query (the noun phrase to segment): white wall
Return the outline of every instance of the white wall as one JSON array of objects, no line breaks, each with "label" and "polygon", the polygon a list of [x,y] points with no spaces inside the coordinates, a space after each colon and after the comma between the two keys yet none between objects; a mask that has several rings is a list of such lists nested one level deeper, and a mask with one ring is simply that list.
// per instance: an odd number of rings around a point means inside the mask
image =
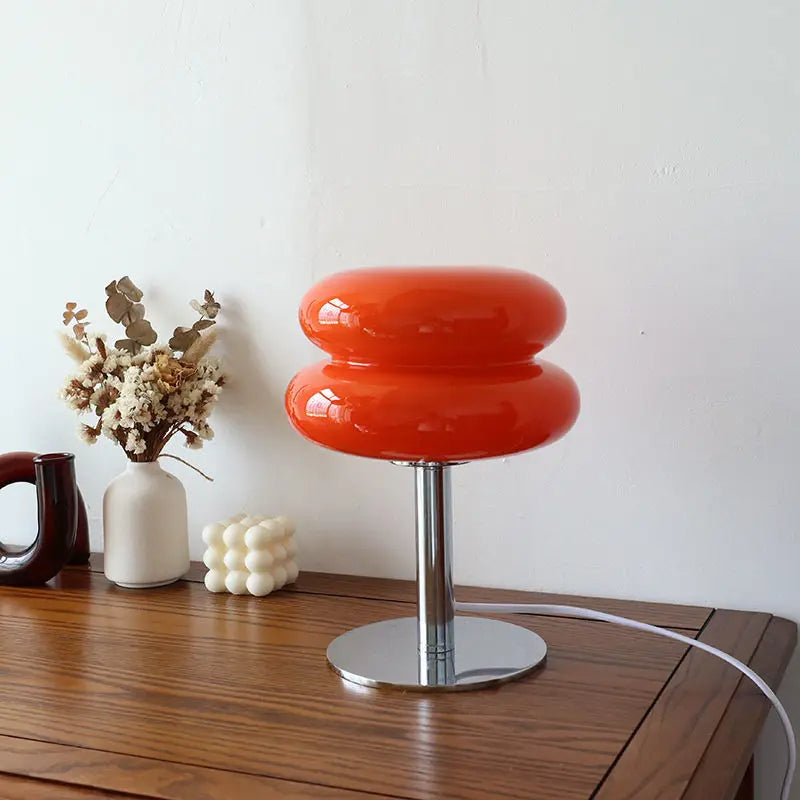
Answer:
[{"label": "white wall", "polygon": [[[317,356],[295,325],[298,298],[317,277],[344,267],[389,263],[495,263],[531,269],[556,284],[568,302],[569,325],[548,356],[571,371],[582,389],[583,413],[569,437],[541,452],[462,467],[455,472],[457,580],[465,582],[763,609],[800,618],[797,466],[800,447],[797,313],[800,191],[798,6],[792,2],[491,2],[358,2],[4,1],[0,5],[0,235],[3,305],[0,357],[7,383],[0,397],[0,449],[75,449],[98,545],[101,490],[124,463],[108,442],[89,449],[75,440],[73,419],[54,397],[68,364],[53,337],[65,299],[80,300],[102,324],[103,285],[127,272],[145,289],[151,316],[164,332],[187,317],[184,303],[210,285],[224,305],[224,342],[232,381],[216,417],[218,437],[196,462],[218,478],[211,488],[176,464],[190,493],[195,557],[202,523],[245,508],[292,514],[300,521],[307,568],[409,577],[413,573],[410,475],[392,467],[323,451],[299,439],[282,416],[282,391],[293,371]],[[30,527],[31,508],[6,492],[3,533]],[[763,747],[762,774],[782,770],[781,741],[773,729]],[[795,660],[782,692],[800,723],[800,665]],[[775,797],[776,776],[763,775],[764,797]]]}]

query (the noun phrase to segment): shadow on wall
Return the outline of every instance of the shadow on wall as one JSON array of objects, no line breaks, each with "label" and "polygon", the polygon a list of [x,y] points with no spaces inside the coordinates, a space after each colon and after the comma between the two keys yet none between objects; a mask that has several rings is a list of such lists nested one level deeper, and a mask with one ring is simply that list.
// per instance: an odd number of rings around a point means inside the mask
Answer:
[{"label": "shadow on wall", "polygon": [[[395,571],[387,567],[386,533],[401,528],[408,540],[406,572],[413,566],[413,484],[407,471],[370,459],[348,456],[319,446],[305,439],[290,426],[284,407],[284,392],[289,379],[286,353],[275,353],[276,339],[265,341],[251,334],[257,327],[249,316],[242,298],[226,298],[225,325],[218,330],[228,383],[215,415],[220,427],[220,496],[224,496],[226,508],[290,514],[297,521],[303,568],[332,572],[358,572],[362,574],[384,574]],[[323,357],[308,347],[297,348],[295,368]],[[403,520],[387,514],[386,508],[403,508]],[[371,501],[378,494],[386,501],[377,507]],[[304,543],[306,535],[314,540]]]},{"label": "shadow on wall", "polygon": [[291,427],[284,409],[284,393],[287,381],[278,383],[272,365],[276,360],[265,346],[250,333],[257,328],[244,311],[244,305],[239,299],[229,298],[225,305],[226,326],[219,331],[228,381],[223,398],[216,412],[228,430],[229,446],[246,455],[236,478],[242,496],[257,504],[259,498],[269,498],[296,507],[303,496],[309,494],[308,487],[321,487],[330,481],[335,465],[327,459],[332,455],[307,442]]},{"label": "shadow on wall", "polygon": [[235,426],[243,430],[251,444],[254,436],[260,441],[263,433],[265,442],[273,442],[276,437],[287,436],[291,432],[283,410],[283,393],[269,383],[266,367],[269,362],[269,354],[262,351],[249,333],[254,328],[243,312],[241,303],[236,299],[227,298],[225,308],[226,326],[220,330],[220,340],[224,348],[224,360],[227,382],[224,396],[226,401],[220,404],[219,413]]}]

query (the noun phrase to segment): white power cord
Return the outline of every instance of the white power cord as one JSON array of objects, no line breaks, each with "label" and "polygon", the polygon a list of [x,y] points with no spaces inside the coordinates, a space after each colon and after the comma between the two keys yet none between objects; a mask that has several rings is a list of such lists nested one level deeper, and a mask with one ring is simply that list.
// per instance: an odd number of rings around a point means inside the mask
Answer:
[{"label": "white power cord", "polygon": [[776,695],[763,679],[745,664],[732,656],[703,642],[669,630],[630,619],[589,609],[563,605],[531,604],[512,604],[466,603],[458,602],[454,604],[457,611],[476,614],[531,614],[545,616],[580,618],[616,624],[626,627],[663,636],[700,649],[719,658],[734,667],[753,682],[764,694],[776,710],[784,729],[788,750],[788,762],[781,792],[781,800],[789,800],[790,790],[796,767],[797,745],[794,731],[788,714]]}]

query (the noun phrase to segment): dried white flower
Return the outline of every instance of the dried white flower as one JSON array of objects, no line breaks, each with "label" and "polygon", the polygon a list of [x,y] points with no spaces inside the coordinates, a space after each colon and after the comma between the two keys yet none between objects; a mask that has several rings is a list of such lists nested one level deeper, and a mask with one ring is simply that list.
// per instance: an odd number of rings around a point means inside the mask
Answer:
[{"label": "dried white flower", "polygon": [[84,441],[89,444],[95,444],[98,438],[96,434],[93,429],[88,426],[84,424],[80,424],[78,428],[79,437]]},{"label": "dried white flower", "polygon": [[[63,336],[64,347],[79,365],[65,383],[60,393],[69,406],[79,413],[93,413],[96,427],[81,425],[80,438],[91,444],[102,434],[124,448],[128,457],[136,460],[157,458],[166,443],[175,435],[183,436],[188,447],[199,448],[214,436],[208,419],[221,391],[224,380],[220,360],[207,354],[216,337],[213,331],[202,335],[202,347],[198,344],[190,354],[192,359],[178,358],[172,347],[156,344],[144,346],[134,355],[126,349],[109,346],[102,334],[89,333],[80,341],[70,336]],[[86,316],[85,310],[75,311],[76,304],[68,304],[64,320]]]},{"label": "dried white flower", "polygon": [[197,429],[197,433],[203,440],[208,441],[212,440],[214,438],[215,434],[212,428],[208,425],[204,424]]},{"label": "dried white flower", "polygon": [[140,434],[137,430],[134,429],[129,432],[125,445],[126,450],[136,455],[142,454],[146,451],[146,446]]}]

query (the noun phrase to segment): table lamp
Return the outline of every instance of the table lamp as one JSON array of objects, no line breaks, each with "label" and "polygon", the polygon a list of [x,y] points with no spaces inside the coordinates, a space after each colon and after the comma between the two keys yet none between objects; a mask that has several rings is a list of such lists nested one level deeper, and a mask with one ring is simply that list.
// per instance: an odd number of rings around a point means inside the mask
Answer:
[{"label": "table lamp", "polygon": [[393,686],[405,689],[470,689],[515,679],[543,663],[547,648],[540,636],[522,627],[494,619],[455,615],[452,578],[451,467],[471,460],[509,455],[552,443],[570,429],[579,411],[579,393],[568,373],[536,356],[561,333],[565,320],[565,306],[559,293],[545,281],[521,270],[481,267],[385,267],[344,271],[319,281],[302,299],[299,315],[304,334],[331,357],[298,372],[286,391],[286,409],[291,423],[304,436],[317,444],[346,453],[391,461],[414,469],[416,490],[417,616],[373,623],[344,633],[330,644],[327,654],[331,667],[345,679],[371,687]]}]

